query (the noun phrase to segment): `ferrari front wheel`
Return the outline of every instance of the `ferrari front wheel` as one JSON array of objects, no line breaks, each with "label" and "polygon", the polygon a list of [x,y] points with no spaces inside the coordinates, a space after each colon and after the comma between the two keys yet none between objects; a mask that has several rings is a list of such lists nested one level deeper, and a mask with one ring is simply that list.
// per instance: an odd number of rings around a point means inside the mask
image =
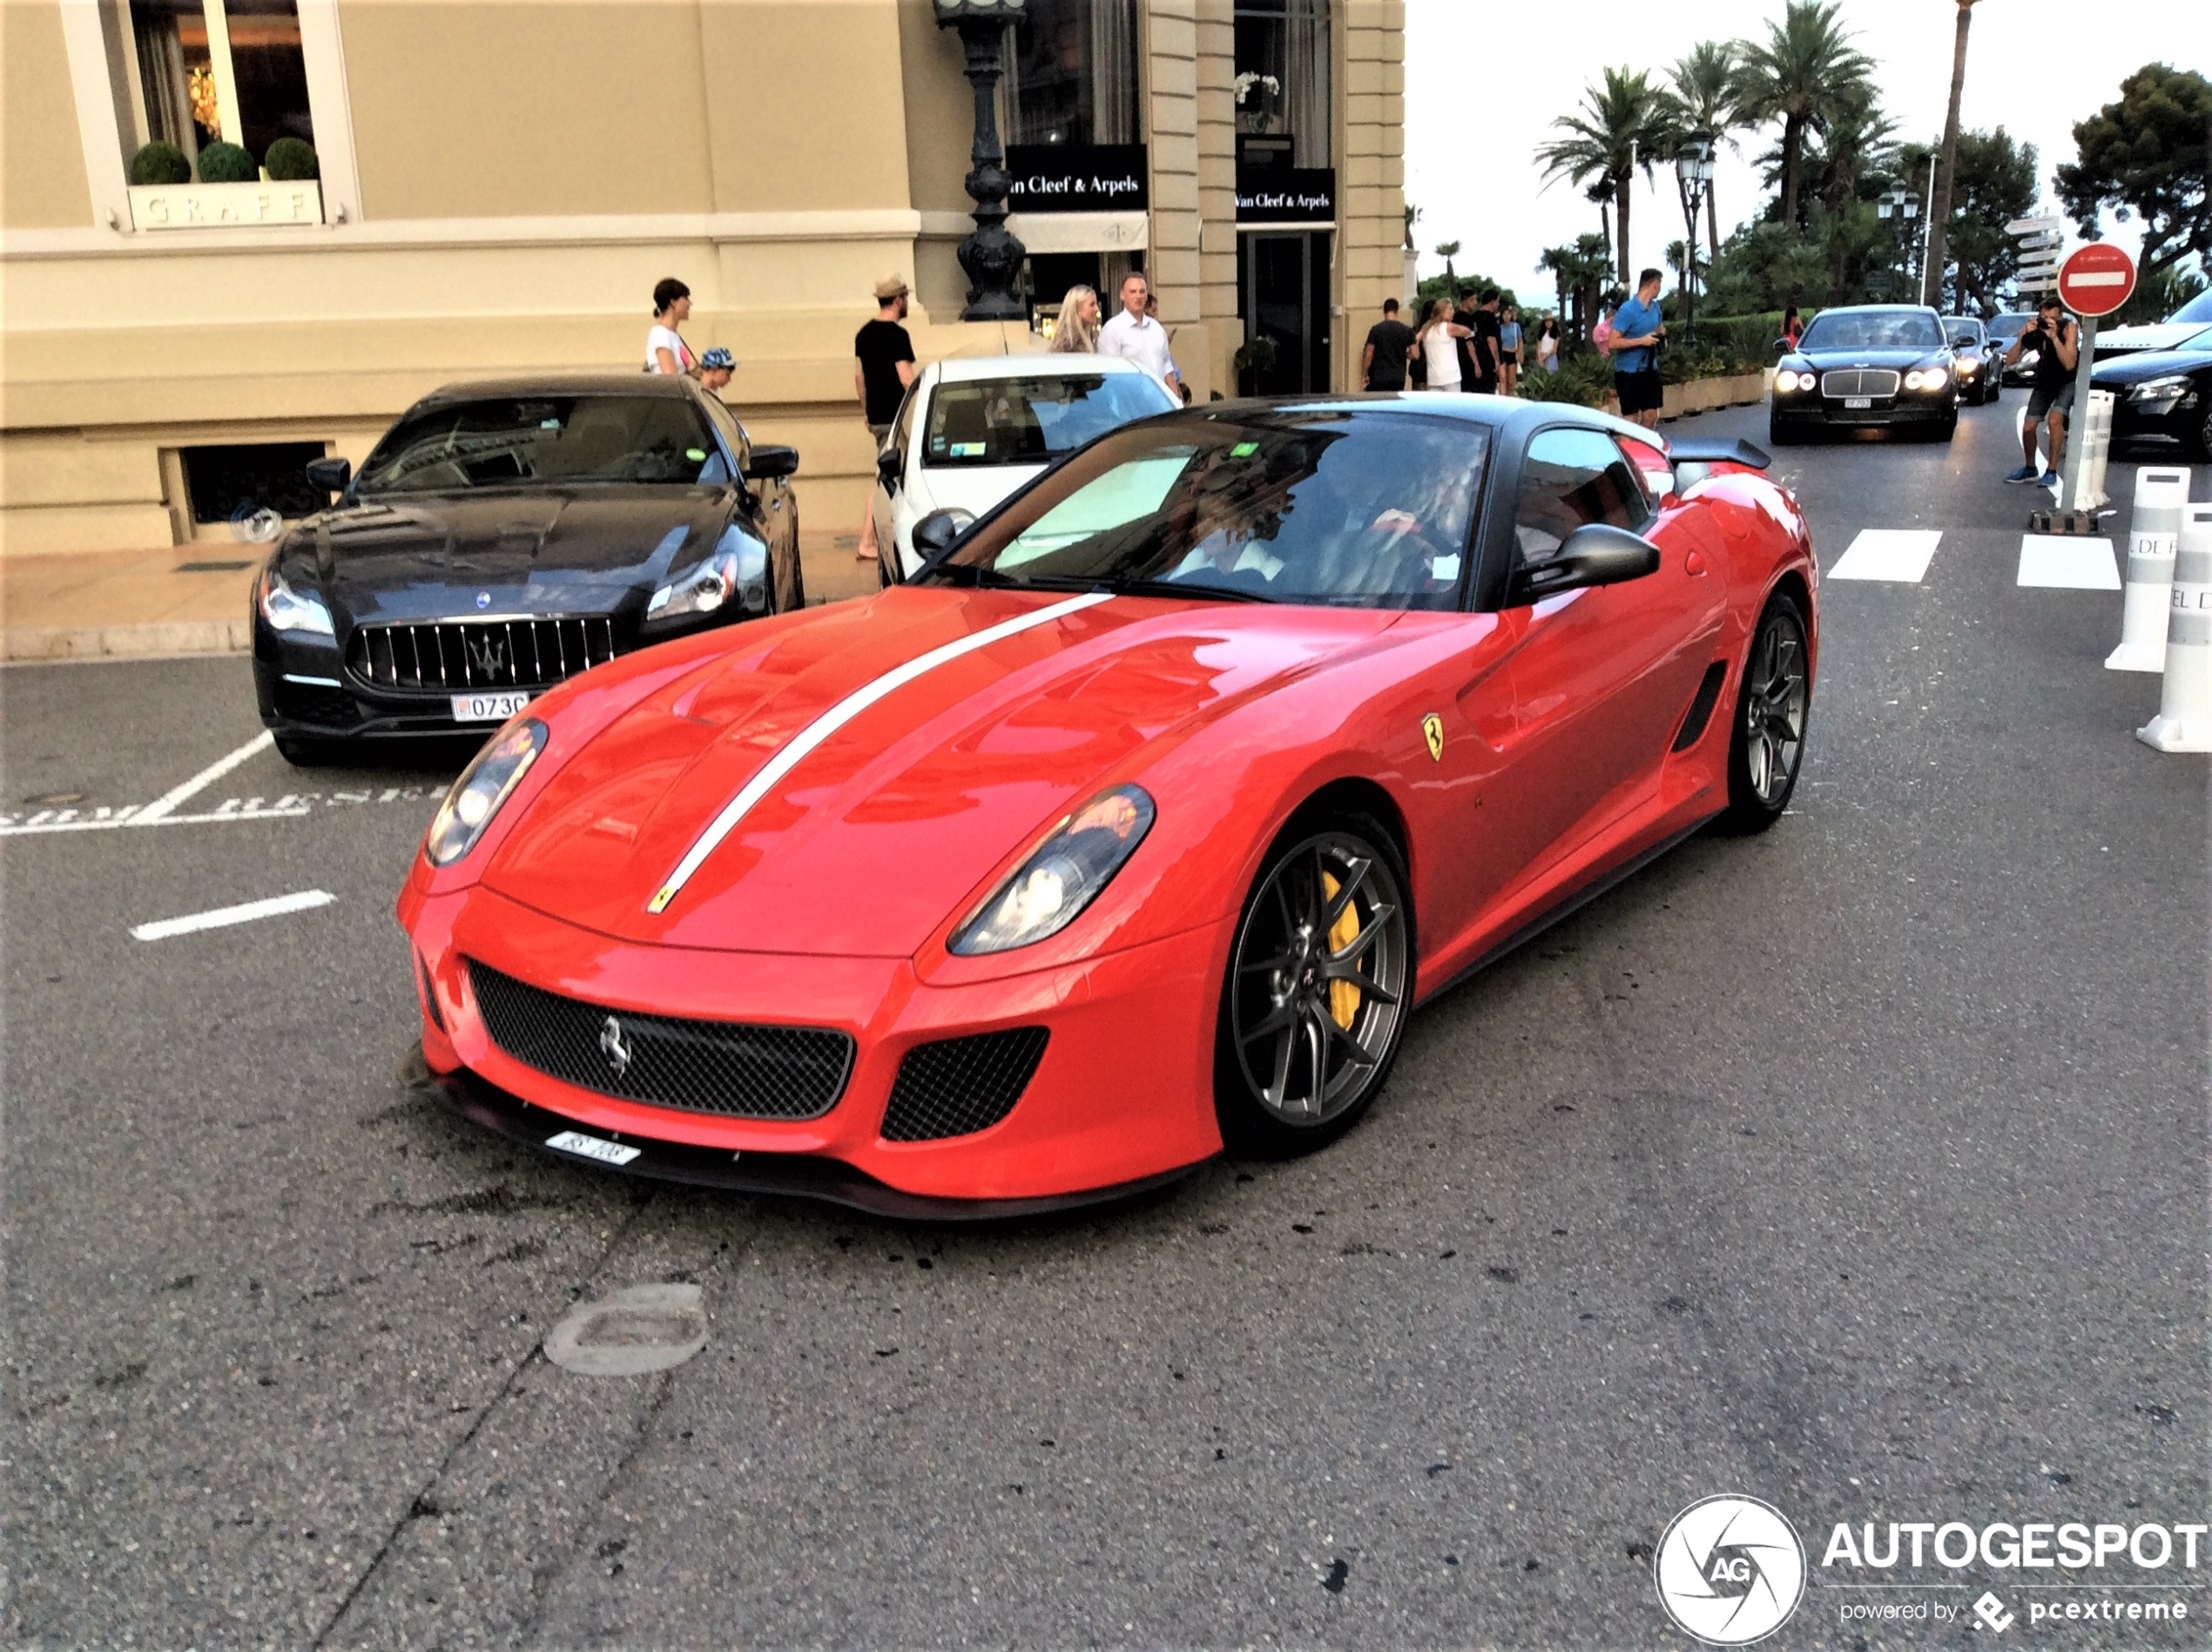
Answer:
[{"label": "ferrari front wheel", "polygon": [[1284,1157],[1317,1149],[1349,1129],[1384,1084],[1402,1035],[1413,990],[1412,929],[1401,860],[1389,835],[1370,819],[1351,816],[1315,825],[1294,824],[1276,846],[1244,905],[1231,953],[1217,1030],[1216,1100],[1224,1143],[1232,1153]]},{"label": "ferrari front wheel", "polygon": [[1729,800],[1723,824],[1739,833],[1764,831],[1782,817],[1791,799],[1802,762],[1811,687],[1809,642],[1802,611],[1793,597],[1778,590],[1770,598],[1755,629],[1740,684],[1729,755]]}]

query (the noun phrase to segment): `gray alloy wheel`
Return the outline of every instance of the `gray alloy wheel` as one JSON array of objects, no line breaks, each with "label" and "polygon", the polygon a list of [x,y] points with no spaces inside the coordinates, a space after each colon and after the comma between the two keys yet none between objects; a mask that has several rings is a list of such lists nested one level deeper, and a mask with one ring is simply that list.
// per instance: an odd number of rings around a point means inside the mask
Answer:
[{"label": "gray alloy wheel", "polygon": [[1763,831],[1785,811],[1801,767],[1811,691],[1810,659],[1804,621],[1795,600],[1778,591],[1769,601],[1754,631],[1741,682],[1730,752],[1728,826],[1743,832]]},{"label": "gray alloy wheel", "polygon": [[1399,860],[1386,835],[1371,821],[1352,817],[1297,834],[1271,857],[1253,889],[1238,927],[1224,994],[1216,1095],[1224,1136],[1232,1149],[1274,1155],[1309,1150],[1347,1129],[1382,1086],[1402,1034],[1413,988],[1413,947]]}]

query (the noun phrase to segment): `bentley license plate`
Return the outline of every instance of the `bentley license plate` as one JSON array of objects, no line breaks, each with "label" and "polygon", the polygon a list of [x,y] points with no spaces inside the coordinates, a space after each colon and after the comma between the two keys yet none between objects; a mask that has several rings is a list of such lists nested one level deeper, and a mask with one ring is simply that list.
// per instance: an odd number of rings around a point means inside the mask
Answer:
[{"label": "bentley license plate", "polygon": [[509,691],[451,696],[452,715],[456,722],[495,722],[505,720],[528,704],[531,697],[528,691]]},{"label": "bentley license plate", "polygon": [[1869,409],[1871,406],[1871,397],[1850,397],[1845,399],[1844,405],[1847,410]]}]

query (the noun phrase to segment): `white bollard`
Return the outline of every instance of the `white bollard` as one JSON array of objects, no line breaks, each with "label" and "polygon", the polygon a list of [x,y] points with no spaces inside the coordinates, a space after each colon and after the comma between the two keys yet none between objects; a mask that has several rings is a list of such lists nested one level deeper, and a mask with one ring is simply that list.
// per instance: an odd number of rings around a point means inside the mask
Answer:
[{"label": "white bollard", "polygon": [[2137,472],[2132,513],[2123,603],[2123,635],[2119,645],[2106,659],[2107,670],[2161,672],[2164,668],[2175,556],[2183,511],[2188,504],[2191,482],[2188,469],[2146,468]]},{"label": "white bollard", "polygon": [[2212,752],[2212,504],[2190,504],[2184,509],[2172,590],[2161,714],[2136,732],[2139,738],[2159,750],[2170,752]]},{"label": "white bollard", "polygon": [[2092,391],[2085,428],[2084,466],[2075,508],[2092,512],[2101,510],[2110,502],[2105,486],[2115,397],[2112,392]]}]

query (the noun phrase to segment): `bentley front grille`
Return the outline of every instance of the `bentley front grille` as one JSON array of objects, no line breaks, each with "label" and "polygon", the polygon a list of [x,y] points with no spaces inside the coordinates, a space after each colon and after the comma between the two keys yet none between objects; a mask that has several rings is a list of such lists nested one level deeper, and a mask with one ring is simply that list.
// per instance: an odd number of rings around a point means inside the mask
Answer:
[{"label": "bentley front grille", "polygon": [[612,622],[606,617],[363,624],[354,630],[347,649],[347,668],[357,679],[378,688],[439,691],[545,688],[615,657]]},{"label": "bentley front grille", "polygon": [[826,1114],[842,1095],[853,1064],[856,1046],[851,1035],[835,1029],[691,1020],[610,1008],[537,988],[470,959],[467,965],[473,995],[491,1041],[513,1059],[568,1084],[630,1101],[731,1117],[770,1120],[804,1120]]},{"label": "bentley front grille", "polygon": [[1842,369],[1824,374],[1821,382],[1821,392],[1824,397],[1891,397],[1898,394],[1901,375],[1893,369]]}]

